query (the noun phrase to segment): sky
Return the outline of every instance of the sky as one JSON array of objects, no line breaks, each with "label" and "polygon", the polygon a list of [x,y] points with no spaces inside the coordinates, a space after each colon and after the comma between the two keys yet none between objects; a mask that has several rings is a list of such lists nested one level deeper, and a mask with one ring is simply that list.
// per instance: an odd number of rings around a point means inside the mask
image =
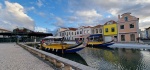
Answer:
[{"label": "sky", "polygon": [[120,15],[127,12],[131,12],[131,16],[132,15],[139,18],[139,28],[142,29],[149,27],[150,27],[150,0],[0,0],[0,28],[6,29],[11,31],[15,28],[20,27],[24,27],[35,31],[44,32],[55,32],[58,28],[63,27],[76,27],[76,28],[80,26],[94,26],[99,24],[103,25],[106,22],[110,20],[114,20],[117,21],[118,15]]}]

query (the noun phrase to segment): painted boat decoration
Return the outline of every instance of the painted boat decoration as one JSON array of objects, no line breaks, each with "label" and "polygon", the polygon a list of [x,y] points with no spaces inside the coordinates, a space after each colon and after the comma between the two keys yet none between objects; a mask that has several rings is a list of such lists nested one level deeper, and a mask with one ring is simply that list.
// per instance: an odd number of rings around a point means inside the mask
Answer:
[{"label": "painted boat decoration", "polygon": [[[55,36],[57,37],[52,36],[48,36],[48,37],[43,38],[41,42],[41,44],[39,44],[40,48],[44,50],[51,51],[49,52],[63,53],[75,53],[81,50],[86,47],[86,46],[88,42],[88,40],[86,39],[84,39],[81,43],[77,44],[68,44],[63,42],[64,40],[64,38],[62,37]],[[85,38],[87,37],[83,37]]]}]

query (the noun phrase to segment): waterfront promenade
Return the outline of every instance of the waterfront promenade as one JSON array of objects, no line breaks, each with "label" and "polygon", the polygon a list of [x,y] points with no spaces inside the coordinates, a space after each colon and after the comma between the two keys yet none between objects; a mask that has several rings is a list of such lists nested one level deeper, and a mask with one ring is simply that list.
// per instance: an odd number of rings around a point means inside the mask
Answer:
[{"label": "waterfront promenade", "polygon": [[53,66],[52,65],[42,61],[42,59],[36,57],[27,51],[23,49],[23,48],[19,46],[14,43],[0,43],[0,70],[54,70]]}]

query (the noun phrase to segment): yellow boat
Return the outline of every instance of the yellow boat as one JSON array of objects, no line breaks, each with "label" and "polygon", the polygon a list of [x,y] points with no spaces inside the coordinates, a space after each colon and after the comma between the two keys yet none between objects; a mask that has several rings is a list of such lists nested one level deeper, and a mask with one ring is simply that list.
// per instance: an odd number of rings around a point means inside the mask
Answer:
[{"label": "yellow boat", "polygon": [[86,47],[86,46],[88,42],[86,38],[83,42],[82,42],[78,44],[68,44],[63,42],[63,38],[61,37],[56,36],[58,37],[50,36],[49,36],[44,38],[43,38],[41,42],[42,43],[38,45],[43,49],[44,49],[54,52],[68,53],[74,53],[81,50]]}]

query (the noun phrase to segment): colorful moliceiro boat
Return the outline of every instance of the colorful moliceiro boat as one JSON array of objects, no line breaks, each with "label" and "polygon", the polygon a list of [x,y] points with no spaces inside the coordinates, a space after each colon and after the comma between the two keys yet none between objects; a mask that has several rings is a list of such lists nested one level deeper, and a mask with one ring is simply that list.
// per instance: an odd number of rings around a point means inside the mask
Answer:
[{"label": "colorful moliceiro boat", "polygon": [[[88,37],[88,42],[87,47],[92,47],[103,48],[107,48],[109,46],[114,44],[114,42],[112,41],[108,42],[104,42],[102,34],[93,34]],[[81,36],[79,40],[76,40],[76,43],[81,43],[79,42],[83,39],[82,38]]]},{"label": "colorful moliceiro boat", "polygon": [[76,52],[81,50],[86,47],[86,46],[88,42],[86,37],[85,36],[86,40],[85,38],[84,41],[78,44],[70,44],[64,43],[64,38],[63,37],[55,36],[56,37],[52,36],[48,36],[48,37],[43,38],[41,42],[41,44],[39,44],[40,48],[51,52],[66,53],[76,53]]}]

